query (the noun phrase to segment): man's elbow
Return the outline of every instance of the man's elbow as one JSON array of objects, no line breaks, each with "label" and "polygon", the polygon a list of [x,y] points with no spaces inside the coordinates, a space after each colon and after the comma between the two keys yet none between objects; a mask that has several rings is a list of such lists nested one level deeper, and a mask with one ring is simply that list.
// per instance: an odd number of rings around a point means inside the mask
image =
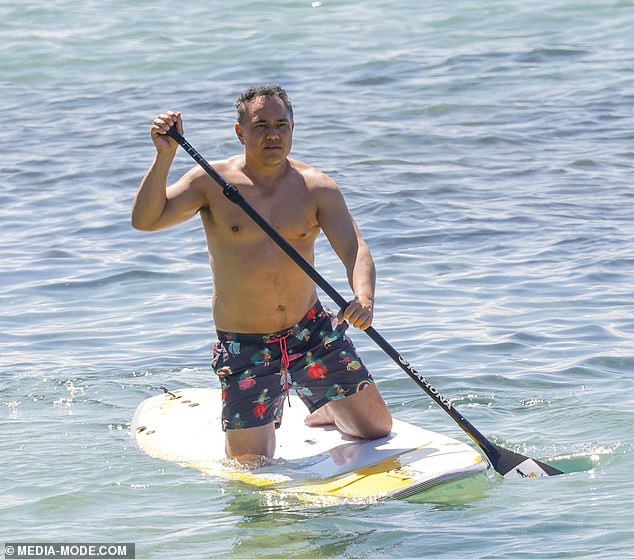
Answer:
[{"label": "man's elbow", "polygon": [[140,217],[132,213],[131,218],[131,224],[133,228],[137,230],[142,231],[150,232],[158,230],[159,228],[156,223]]}]

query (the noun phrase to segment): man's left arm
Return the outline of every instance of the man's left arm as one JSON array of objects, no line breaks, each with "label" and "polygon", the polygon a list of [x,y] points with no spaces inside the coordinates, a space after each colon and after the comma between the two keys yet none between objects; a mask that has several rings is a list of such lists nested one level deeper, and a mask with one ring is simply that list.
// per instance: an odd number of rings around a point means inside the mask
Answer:
[{"label": "man's left arm", "polygon": [[373,316],[376,276],[375,265],[369,249],[347,207],[341,192],[333,181],[318,190],[318,222],[336,253],[346,268],[349,283],[354,293],[354,298],[345,310],[340,312],[338,317],[340,321],[346,320],[354,326],[363,330],[367,328],[372,324]]}]

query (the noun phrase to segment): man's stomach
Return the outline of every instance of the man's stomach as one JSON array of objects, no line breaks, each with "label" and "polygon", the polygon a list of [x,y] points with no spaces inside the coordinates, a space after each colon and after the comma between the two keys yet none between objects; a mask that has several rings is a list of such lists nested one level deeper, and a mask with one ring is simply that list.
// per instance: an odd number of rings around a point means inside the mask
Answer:
[{"label": "man's stomach", "polygon": [[311,280],[292,284],[266,286],[262,285],[247,290],[244,286],[234,286],[229,289],[220,289],[217,285],[214,290],[213,303],[213,316],[216,329],[227,332],[244,333],[259,333],[266,334],[276,332],[295,325],[315,303],[317,299],[316,289]]}]

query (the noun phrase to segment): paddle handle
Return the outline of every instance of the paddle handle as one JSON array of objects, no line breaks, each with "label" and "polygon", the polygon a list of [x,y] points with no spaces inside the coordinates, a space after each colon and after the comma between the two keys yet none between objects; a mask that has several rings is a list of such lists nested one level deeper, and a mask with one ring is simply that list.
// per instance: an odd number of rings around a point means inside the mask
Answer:
[{"label": "paddle handle", "polygon": [[[171,137],[177,141],[183,148],[222,188],[224,195],[232,202],[238,205],[315,283],[319,287],[344,311],[348,306],[348,301],[335,290],[322,275],[314,269],[293,246],[276,231],[243,197],[235,186],[225,180],[183,136],[173,125],[167,133]],[[392,345],[388,342],[372,327],[363,330],[406,374],[452,417],[457,424],[485,453],[491,459],[495,459],[498,454],[497,446],[492,443],[461,414],[454,407],[449,400],[444,397],[428,382],[424,376],[411,366],[407,360],[400,355]]]}]

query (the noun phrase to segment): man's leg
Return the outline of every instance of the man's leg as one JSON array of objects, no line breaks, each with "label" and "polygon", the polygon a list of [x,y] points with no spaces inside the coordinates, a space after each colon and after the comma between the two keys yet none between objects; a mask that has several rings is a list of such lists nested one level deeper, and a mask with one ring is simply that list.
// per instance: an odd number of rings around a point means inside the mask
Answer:
[{"label": "man's leg", "polygon": [[249,428],[227,430],[225,448],[227,457],[235,460],[247,466],[260,466],[265,459],[272,458],[275,452],[275,423],[273,422],[265,425]]},{"label": "man's leg", "polygon": [[344,433],[354,437],[371,440],[385,436],[390,433],[392,426],[392,417],[375,384],[370,384],[363,390],[345,398],[331,401],[305,418],[305,423],[310,426],[316,426],[333,424]]}]

